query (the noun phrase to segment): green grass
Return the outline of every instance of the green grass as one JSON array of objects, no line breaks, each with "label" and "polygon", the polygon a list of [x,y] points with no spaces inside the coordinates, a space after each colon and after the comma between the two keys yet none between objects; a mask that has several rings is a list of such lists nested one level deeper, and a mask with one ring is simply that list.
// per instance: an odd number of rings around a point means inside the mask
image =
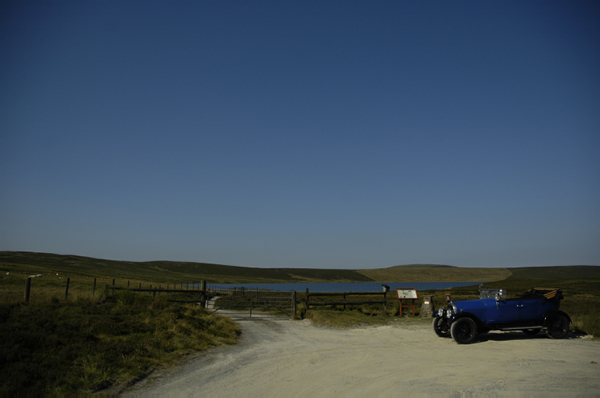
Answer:
[{"label": "green grass", "polygon": [[[113,300],[105,289],[115,278],[117,286],[140,286],[146,287],[178,283],[198,283],[202,280],[212,283],[243,282],[279,282],[408,281],[488,281],[483,287],[507,289],[510,297],[531,287],[560,287],[565,294],[560,307],[572,317],[574,331],[600,337],[600,266],[576,266],[497,269],[479,269],[429,265],[402,266],[376,270],[270,269],[228,266],[214,264],[159,261],[138,263],[39,253],[17,252],[0,252],[0,376],[2,383],[0,396],[43,393],[60,395],[94,391],[107,386],[127,382],[156,368],[174,363],[183,355],[215,345],[234,343],[239,332],[237,325],[230,320],[210,313],[196,305],[181,305],[167,302],[165,294],[154,296],[121,291]],[[336,328],[343,328],[367,325],[428,323],[432,320],[419,318],[418,313],[425,293],[433,296],[436,309],[445,304],[445,291],[420,291],[417,303],[417,316],[407,315],[399,317],[398,302],[392,291],[388,296],[386,312],[381,305],[347,305],[346,312],[340,308],[317,307],[307,312],[303,305],[304,293],[297,292],[298,307],[297,318],[310,318],[315,324]],[[479,298],[478,286],[450,289],[453,301]],[[31,274],[44,276],[31,279],[30,305],[23,305],[25,282]],[[70,278],[69,295],[65,300],[66,278]],[[96,291],[93,295],[94,277],[97,281]]]},{"label": "green grass", "polygon": [[368,282],[373,280],[355,270],[337,270],[302,268],[256,268],[204,263],[163,261],[137,262],[105,260],[79,256],[24,252],[12,252],[2,251],[0,255],[0,273],[37,274],[45,274],[71,276],[82,275],[112,279],[153,281],[163,283],[200,283],[201,279],[211,283],[246,283],[261,282],[268,283],[309,281],[313,282],[342,281]]},{"label": "green grass", "polygon": [[234,344],[240,332],[239,327],[231,320],[213,314],[196,305],[175,305],[163,299],[156,299],[127,292],[107,300],[83,298],[72,301],[65,301],[55,297],[46,303],[25,304],[7,304],[0,306],[0,327],[2,360],[0,367],[2,382],[0,396],[39,394],[72,394],[78,392],[91,392],[130,380],[143,375],[150,370],[172,364],[182,355],[220,344]]},{"label": "green grass", "polygon": [[[514,297],[519,293],[533,287],[556,287],[561,288],[564,294],[564,298],[561,302],[561,309],[570,315],[573,322],[571,327],[574,332],[600,337],[600,266],[557,266],[555,267],[543,267],[511,268],[511,274],[506,280],[484,283],[483,288],[501,288],[506,290],[509,297]],[[365,319],[370,318],[370,314],[379,312],[377,316],[383,319],[399,315],[398,302],[392,293],[388,294],[387,313],[382,315],[380,307],[374,306],[360,306],[361,310],[355,310],[355,314],[345,314],[337,309],[318,307],[309,311],[305,316],[320,325],[337,327],[349,327],[361,325]],[[450,292],[453,301],[479,299],[479,285],[470,286],[434,291],[419,291],[419,298],[416,302],[417,318],[419,315],[424,295],[432,295],[436,309],[446,304],[446,293]],[[414,318],[405,311],[404,319]],[[436,267],[423,267],[430,270]]]},{"label": "green grass", "polygon": [[[600,267],[587,267],[583,268],[573,267],[557,267],[547,273],[545,269],[529,268],[515,269],[513,275],[506,280],[483,284],[483,288],[500,288],[505,289],[509,297],[514,297],[518,294],[532,287],[558,287],[563,291],[564,298],[561,302],[561,309],[572,317],[572,330],[579,333],[600,337]],[[448,289],[444,291],[424,292],[433,294],[436,307],[443,305],[445,301],[445,291],[451,292],[453,301],[475,299],[479,298],[478,286],[472,286]]]},{"label": "green grass", "polygon": [[503,280],[511,275],[511,270],[504,268],[461,268],[442,265],[422,264],[413,264],[379,269],[361,270],[358,272],[374,280],[382,282],[483,282]]}]

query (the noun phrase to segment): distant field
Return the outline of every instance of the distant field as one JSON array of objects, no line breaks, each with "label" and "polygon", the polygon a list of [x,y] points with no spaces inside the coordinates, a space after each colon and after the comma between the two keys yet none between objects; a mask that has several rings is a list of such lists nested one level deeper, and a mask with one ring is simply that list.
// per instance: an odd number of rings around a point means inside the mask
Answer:
[{"label": "distant field", "polygon": [[600,278],[600,266],[573,266],[510,268],[463,268],[443,265],[421,264],[406,265],[377,269],[351,270],[298,268],[258,268],[202,263],[163,261],[141,262],[116,261],[69,255],[62,255],[43,253],[2,251],[0,255],[0,285],[7,283],[6,273],[10,273],[10,280],[24,278],[32,274],[59,275],[63,277],[95,277],[105,280],[115,279],[155,283],[197,283],[204,279],[209,283],[270,283],[293,282],[494,282],[508,280],[554,279],[561,278],[588,280]]},{"label": "distant field", "polygon": [[359,270],[360,273],[376,281],[383,282],[389,281],[390,282],[492,282],[506,279],[512,275],[511,270],[504,268],[464,268],[435,265],[407,265],[387,268],[366,270]]},{"label": "distant field", "polygon": [[[107,287],[115,278],[117,286],[139,286],[164,288],[166,284],[199,282],[205,279],[208,283],[247,282],[370,282],[485,282],[485,288],[505,288],[510,298],[530,287],[560,287],[566,295],[560,306],[572,317],[572,332],[600,336],[600,266],[579,266],[512,268],[464,268],[427,264],[398,266],[383,269],[359,270],[256,268],[200,263],[162,261],[144,262],[115,261],[68,255],[22,252],[0,252],[0,335],[9,337],[0,340],[0,351],[7,353],[0,375],[0,397],[44,392],[50,395],[64,395],[73,392],[90,392],[104,386],[127,381],[158,367],[175,362],[182,355],[215,345],[234,343],[238,328],[233,322],[201,309],[197,305],[167,302],[167,295],[137,294],[126,290],[111,296]],[[322,308],[307,310],[299,291],[297,316],[305,316],[320,324],[347,327],[368,324],[385,324],[400,314],[398,299],[389,294],[385,312],[380,305],[356,305],[346,310]],[[477,285],[419,292],[432,295],[436,308],[445,304],[447,292],[455,300],[479,298]],[[30,279],[30,304],[23,304],[27,277],[39,274],[44,276]],[[423,296],[417,303],[417,310],[421,305]],[[67,297],[67,277],[70,283]]]},{"label": "distant field", "polygon": [[373,281],[369,277],[355,270],[318,269],[302,268],[256,268],[204,263],[163,261],[141,262],[116,261],[69,255],[60,255],[44,253],[2,251],[0,255],[0,272],[4,273],[9,272],[25,277],[31,274],[59,274],[65,276],[84,276],[135,280],[162,283],[190,283],[205,280],[209,283],[256,283],[301,282],[305,281],[312,282],[366,282]]}]

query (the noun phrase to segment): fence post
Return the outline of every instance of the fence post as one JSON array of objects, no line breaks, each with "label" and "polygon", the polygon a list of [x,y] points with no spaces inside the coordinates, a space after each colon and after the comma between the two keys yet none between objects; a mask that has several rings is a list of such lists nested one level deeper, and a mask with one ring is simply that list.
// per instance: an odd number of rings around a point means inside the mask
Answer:
[{"label": "fence post", "polygon": [[93,289],[93,298],[95,295],[96,287],[97,279],[98,278],[94,278]]},{"label": "fence post", "polygon": [[25,301],[26,305],[29,301],[30,295],[31,282],[31,278],[27,278],[26,282],[25,295]]},{"label": "fence post", "polygon": [[293,319],[296,313],[296,291],[294,290],[293,289],[291,297],[292,301],[291,306],[291,318]]},{"label": "fence post", "polygon": [[156,293],[157,289],[155,286],[153,293],[153,298],[156,298]]},{"label": "fence post", "polygon": [[127,288],[129,291],[130,285],[130,281],[128,281],[127,284]]},{"label": "fence post", "polygon": [[201,303],[202,307],[206,308],[207,300],[208,300],[206,286],[206,280],[202,280],[201,283],[201,289],[202,293],[201,298]]},{"label": "fence post", "polygon": [[70,278],[67,278],[67,281],[65,293],[65,300],[69,299],[68,298],[68,293],[70,281]]},{"label": "fence post", "polygon": [[346,309],[346,293],[344,293],[343,296],[343,304],[344,302],[343,306],[344,312]]},{"label": "fence post", "polygon": [[309,288],[306,288],[306,300],[305,298],[306,304],[306,310],[308,313],[309,307]]}]

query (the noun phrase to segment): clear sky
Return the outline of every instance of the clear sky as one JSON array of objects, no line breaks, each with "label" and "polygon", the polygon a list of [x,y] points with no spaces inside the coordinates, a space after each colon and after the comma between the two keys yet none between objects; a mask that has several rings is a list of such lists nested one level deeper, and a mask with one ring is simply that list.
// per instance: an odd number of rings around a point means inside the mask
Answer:
[{"label": "clear sky", "polygon": [[375,268],[412,263],[429,263],[482,267],[590,264],[600,266],[600,3],[569,1],[132,1],[1,1],[0,6],[0,250],[37,251],[136,261],[159,260],[192,261],[259,267]]}]

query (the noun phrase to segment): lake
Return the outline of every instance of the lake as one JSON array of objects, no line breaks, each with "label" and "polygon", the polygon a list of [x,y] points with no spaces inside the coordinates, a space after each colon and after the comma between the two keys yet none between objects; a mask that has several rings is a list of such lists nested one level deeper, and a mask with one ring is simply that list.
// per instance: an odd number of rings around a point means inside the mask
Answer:
[{"label": "lake", "polygon": [[[382,283],[376,282],[349,282],[347,283],[266,283],[244,284],[207,284],[207,288],[220,289],[228,289],[236,287],[238,288],[243,287],[246,289],[253,289],[279,291],[295,291],[302,292],[308,289],[313,292],[369,292],[382,291]],[[390,291],[394,291],[398,288],[415,288],[419,291],[426,290],[440,290],[455,287],[478,285],[480,282],[428,282],[412,283],[408,282],[396,283],[384,283],[390,287]]]}]

